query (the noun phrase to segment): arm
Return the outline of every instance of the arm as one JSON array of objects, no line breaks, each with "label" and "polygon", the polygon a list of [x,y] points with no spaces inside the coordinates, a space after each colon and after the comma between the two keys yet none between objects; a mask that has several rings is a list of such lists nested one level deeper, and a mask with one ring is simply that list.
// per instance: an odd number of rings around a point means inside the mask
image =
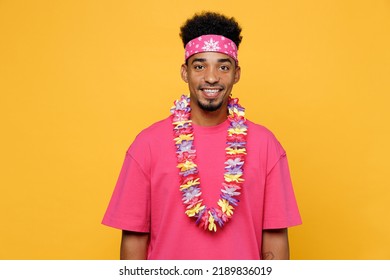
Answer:
[{"label": "arm", "polygon": [[289,260],[289,249],[288,236],[287,227],[282,229],[277,229],[263,230],[262,252],[261,253],[262,259],[267,260]]},{"label": "arm", "polygon": [[147,252],[149,237],[149,233],[134,232],[122,230],[122,237],[120,253],[120,260],[145,260],[147,256]]}]

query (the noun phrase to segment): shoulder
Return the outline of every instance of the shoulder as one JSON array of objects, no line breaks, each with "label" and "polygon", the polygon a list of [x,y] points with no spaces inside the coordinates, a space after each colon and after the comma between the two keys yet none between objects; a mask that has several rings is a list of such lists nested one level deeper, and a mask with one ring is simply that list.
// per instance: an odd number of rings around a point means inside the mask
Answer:
[{"label": "shoulder", "polygon": [[248,142],[248,147],[253,150],[258,150],[260,154],[264,155],[265,153],[269,155],[267,156],[273,155],[277,158],[285,154],[286,153],[284,149],[272,131],[262,125],[254,123],[248,120],[247,119],[248,130],[248,134],[247,138]]},{"label": "shoulder", "polygon": [[144,152],[152,146],[161,145],[163,141],[167,141],[167,139],[172,142],[172,127],[171,118],[170,116],[162,120],[156,122],[141,131],[135,138],[133,142],[130,146],[127,152],[129,153],[133,153],[137,150],[143,150]]},{"label": "shoulder", "polygon": [[137,135],[137,139],[139,137],[146,137],[146,138],[155,136],[160,134],[161,133],[166,133],[167,131],[171,131],[172,122],[171,121],[171,116],[156,122],[144,129]]},{"label": "shoulder", "polygon": [[268,142],[268,141],[275,142],[279,142],[273,132],[263,125],[257,124],[249,120],[247,120],[248,132],[248,137],[254,138],[260,140],[264,140]]},{"label": "shoulder", "polygon": [[157,138],[162,138],[160,137],[164,136],[169,133],[171,134],[172,131],[171,126],[172,128],[171,118],[170,116],[162,120],[156,122],[147,127],[140,132],[139,133],[136,137],[134,141],[135,142],[145,142],[152,141]]}]

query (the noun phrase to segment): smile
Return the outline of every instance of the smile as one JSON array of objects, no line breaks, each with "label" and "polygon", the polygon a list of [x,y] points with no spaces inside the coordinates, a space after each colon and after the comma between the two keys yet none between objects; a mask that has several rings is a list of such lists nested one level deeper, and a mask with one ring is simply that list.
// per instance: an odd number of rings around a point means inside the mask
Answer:
[{"label": "smile", "polygon": [[202,88],[202,91],[206,97],[208,97],[213,98],[217,96],[222,89],[214,88]]}]

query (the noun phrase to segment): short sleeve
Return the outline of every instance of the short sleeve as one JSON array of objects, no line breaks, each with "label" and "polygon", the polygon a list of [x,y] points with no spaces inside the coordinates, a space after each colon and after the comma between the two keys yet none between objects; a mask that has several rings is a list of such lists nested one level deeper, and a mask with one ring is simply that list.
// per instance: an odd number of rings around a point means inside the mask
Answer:
[{"label": "short sleeve", "polygon": [[105,225],[124,230],[140,232],[150,232],[150,178],[144,171],[136,160],[132,156],[129,152],[127,152],[121,171],[112,196],[102,222]]},{"label": "short sleeve", "polygon": [[274,165],[267,175],[266,180],[264,202],[264,210],[263,229],[272,229],[285,228],[301,224],[302,223],[295,197],[291,180],[286,153],[283,151]]}]

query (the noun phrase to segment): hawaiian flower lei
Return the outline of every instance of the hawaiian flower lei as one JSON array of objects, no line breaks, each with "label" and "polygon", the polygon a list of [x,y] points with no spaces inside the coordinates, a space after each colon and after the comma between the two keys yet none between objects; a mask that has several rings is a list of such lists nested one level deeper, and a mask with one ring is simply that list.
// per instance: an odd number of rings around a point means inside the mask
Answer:
[{"label": "hawaiian flower lei", "polygon": [[190,118],[190,98],[183,94],[180,99],[174,102],[175,105],[171,108],[174,137],[175,144],[177,149],[176,153],[180,178],[180,190],[182,193],[182,200],[186,208],[185,214],[189,217],[196,218],[196,224],[210,231],[217,231],[217,224],[221,229],[226,222],[230,220],[233,214],[234,206],[237,206],[239,201],[237,198],[240,194],[240,190],[244,181],[243,176],[243,169],[246,153],[246,142],[247,128],[245,116],[245,109],[239,105],[237,98],[230,98],[228,108],[230,125],[228,129],[227,138],[226,155],[224,181],[222,185],[221,193],[217,208],[207,206],[203,204],[203,199],[201,198],[200,179],[197,166],[194,161],[196,157],[196,151],[193,144],[194,139],[192,122]]}]

